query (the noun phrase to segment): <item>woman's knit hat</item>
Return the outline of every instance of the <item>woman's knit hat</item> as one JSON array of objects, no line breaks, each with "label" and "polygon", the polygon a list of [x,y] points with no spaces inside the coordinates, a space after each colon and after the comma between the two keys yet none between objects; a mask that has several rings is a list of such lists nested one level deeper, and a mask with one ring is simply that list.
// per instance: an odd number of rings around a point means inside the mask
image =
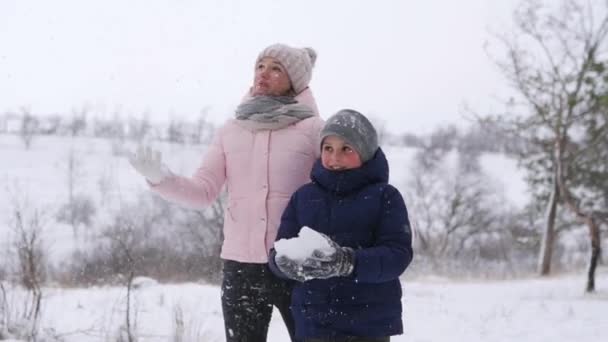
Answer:
[{"label": "woman's knit hat", "polygon": [[325,137],[332,135],[338,136],[343,139],[359,153],[362,162],[364,163],[373,158],[378,148],[378,140],[376,130],[369,120],[362,114],[354,110],[348,109],[342,109],[327,120],[320,134],[322,144]]},{"label": "woman's knit hat", "polygon": [[312,70],[316,60],[317,55],[314,49],[308,47],[302,48],[295,48],[282,44],[273,44],[264,49],[259,55],[256,61],[256,65],[263,57],[271,57],[277,59],[286,70],[294,90],[298,94],[307,88],[312,77]]}]

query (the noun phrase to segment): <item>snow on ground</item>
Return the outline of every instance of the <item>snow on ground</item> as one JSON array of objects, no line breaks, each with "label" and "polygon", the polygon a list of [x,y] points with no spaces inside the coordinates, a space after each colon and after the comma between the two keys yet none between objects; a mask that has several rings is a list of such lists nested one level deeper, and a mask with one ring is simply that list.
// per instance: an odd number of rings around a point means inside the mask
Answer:
[{"label": "snow on ground", "polygon": [[[608,329],[608,271],[597,278],[598,295],[583,295],[584,276],[557,277],[548,279],[501,282],[460,283],[432,280],[404,281],[404,317],[406,333],[391,340],[414,342],[448,341],[510,341],[525,342],[578,340],[589,342],[600,341],[600,332],[605,337]],[[8,219],[14,199],[10,195],[11,188],[29,198],[32,207],[46,209],[52,216],[67,199],[67,168],[70,150],[78,162],[75,192],[91,195],[101,212],[109,212],[112,206],[128,200],[141,191],[146,191],[146,185],[120,154],[136,149],[134,144],[87,138],[35,137],[31,150],[25,151],[18,136],[0,135],[0,156],[4,162],[0,174],[0,250],[8,244]],[[184,341],[224,341],[219,287],[197,284],[157,285],[152,279],[136,290],[133,306],[139,341],[172,341],[171,336],[182,328]],[[45,288],[43,328],[52,328],[68,342],[111,341],[118,333],[125,316],[125,292],[123,288],[94,287],[85,289]],[[482,160],[488,171],[504,184],[509,200],[520,203],[525,201],[525,189],[513,161],[500,156],[490,156]],[[162,150],[167,163],[174,172],[190,175],[198,165],[203,147],[153,143]],[[391,169],[391,182],[406,194],[406,184],[414,149],[387,147],[386,151]],[[68,254],[75,244],[70,227],[54,223],[45,230],[45,239],[50,245],[50,257],[56,261]],[[288,341],[288,336],[278,315],[273,317],[268,341]],[[23,302],[14,290],[9,296],[9,304],[16,310]],[[108,193],[102,195],[103,184],[109,185]]]},{"label": "snow on ground", "polygon": [[[391,341],[424,342],[444,341],[483,342],[537,342],[576,341],[595,342],[606,341],[608,324],[608,269],[601,269],[597,279],[598,291],[594,295],[583,294],[584,275],[555,276],[550,278],[493,282],[455,282],[433,279],[414,281],[404,281],[403,309],[406,334],[394,337]],[[224,341],[219,287],[199,284],[156,285],[152,282],[134,292],[133,310],[140,342],[170,341],[183,322],[183,341]],[[92,288],[84,289],[45,289],[43,328],[51,327],[68,342],[82,342],[105,341],[116,335],[125,317],[125,288]],[[268,342],[288,341],[288,335],[276,311],[270,326]]]}]

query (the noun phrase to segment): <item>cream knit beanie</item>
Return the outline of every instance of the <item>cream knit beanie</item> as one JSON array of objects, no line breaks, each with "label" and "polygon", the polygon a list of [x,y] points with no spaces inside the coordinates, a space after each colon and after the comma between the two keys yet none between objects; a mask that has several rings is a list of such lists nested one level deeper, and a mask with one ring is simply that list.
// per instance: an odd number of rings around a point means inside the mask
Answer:
[{"label": "cream knit beanie", "polygon": [[256,65],[263,57],[271,57],[277,59],[286,70],[294,90],[298,94],[307,88],[312,77],[312,72],[317,56],[315,50],[309,47],[301,48],[295,48],[282,44],[273,44],[264,49],[259,55],[256,61]]}]

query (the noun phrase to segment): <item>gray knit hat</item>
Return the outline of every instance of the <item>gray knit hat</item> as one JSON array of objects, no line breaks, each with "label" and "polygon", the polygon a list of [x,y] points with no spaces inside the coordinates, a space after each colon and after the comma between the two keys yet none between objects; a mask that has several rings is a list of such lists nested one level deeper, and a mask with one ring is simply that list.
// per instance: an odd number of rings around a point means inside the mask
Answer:
[{"label": "gray knit hat", "polygon": [[259,55],[256,61],[256,65],[263,57],[271,57],[277,59],[286,70],[294,90],[298,94],[307,88],[312,77],[312,72],[317,56],[315,50],[307,47],[303,48],[295,48],[282,44],[273,44],[264,49]]},{"label": "gray knit hat", "polygon": [[374,155],[378,148],[378,140],[376,130],[369,120],[362,114],[354,110],[348,109],[342,109],[328,119],[320,133],[321,139],[321,143],[323,143],[324,138],[331,135],[335,135],[340,137],[353,147],[359,154],[363,163],[373,158]]}]

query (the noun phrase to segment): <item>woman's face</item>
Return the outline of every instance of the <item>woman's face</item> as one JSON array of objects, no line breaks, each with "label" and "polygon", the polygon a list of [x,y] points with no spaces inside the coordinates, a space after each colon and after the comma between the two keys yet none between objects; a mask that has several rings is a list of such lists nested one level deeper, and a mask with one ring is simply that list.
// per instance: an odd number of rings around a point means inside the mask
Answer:
[{"label": "woman's face", "polygon": [[346,170],[360,167],[362,163],[359,153],[350,145],[344,140],[337,136],[331,135],[324,138],[321,148],[321,160],[324,168],[332,170]]},{"label": "woman's face", "polygon": [[288,94],[291,89],[291,83],[288,75],[284,67],[276,59],[269,57],[263,57],[257,64],[255,68],[254,82],[252,90],[252,95],[255,96],[261,95],[272,96],[279,96]]}]

